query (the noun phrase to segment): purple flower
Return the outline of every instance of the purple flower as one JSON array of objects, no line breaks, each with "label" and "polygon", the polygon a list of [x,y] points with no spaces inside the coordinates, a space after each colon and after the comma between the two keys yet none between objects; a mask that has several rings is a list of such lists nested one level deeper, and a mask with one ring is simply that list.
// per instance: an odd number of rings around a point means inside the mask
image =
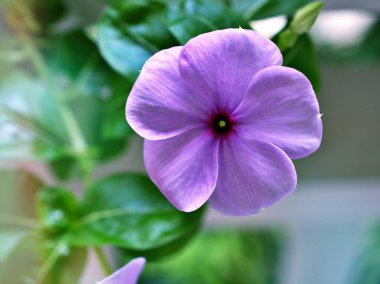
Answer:
[{"label": "purple flower", "polygon": [[320,145],[322,134],[322,124],[315,94],[309,81],[303,74],[291,68],[282,67],[282,56],[275,44],[251,30],[227,29],[203,34],[192,39],[184,47],[175,47],[158,52],[146,62],[129,96],[126,107],[126,117],[133,129],[145,139],[144,156],[147,173],[160,190],[175,207],[183,211],[195,211],[208,200],[212,207],[226,214],[235,215],[253,214],[273,204],[294,191],[297,181],[296,172],[291,160],[304,157],[314,152]]},{"label": "purple flower", "polygon": [[131,261],[123,267],[115,272],[111,275],[105,279],[98,283],[99,284],[136,284],[140,275],[140,274],[144,267],[145,263],[145,259],[141,257],[140,258],[136,258]]}]

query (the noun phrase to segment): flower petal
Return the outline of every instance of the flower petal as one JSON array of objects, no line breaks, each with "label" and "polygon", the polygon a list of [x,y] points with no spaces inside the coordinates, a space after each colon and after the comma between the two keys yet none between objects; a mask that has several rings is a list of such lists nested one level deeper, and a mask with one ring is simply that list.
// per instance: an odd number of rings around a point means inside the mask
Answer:
[{"label": "flower petal", "polygon": [[212,207],[221,212],[230,215],[245,215],[257,213],[264,208],[272,205],[295,190],[297,179],[295,169],[291,161],[282,150],[271,144],[254,140],[243,140],[235,136],[231,136],[230,138],[222,141],[220,145],[220,152],[218,178],[216,188],[209,201]]},{"label": "flower petal", "polygon": [[241,29],[226,29],[203,34],[191,39],[183,48],[179,60],[179,70],[181,75],[191,86],[195,87],[207,97],[212,97],[215,107],[225,110],[234,110],[240,103],[243,98],[247,88],[253,77],[258,71],[269,66],[278,65],[282,65],[282,56],[278,48],[274,43],[257,33],[251,30],[246,30]]},{"label": "flower petal", "polygon": [[243,137],[247,137],[271,143],[277,146],[286,152],[289,157],[293,159],[305,157],[318,149],[320,145],[322,137],[322,123],[319,111],[319,107],[315,94],[309,81],[303,74],[294,69],[285,67],[269,67],[257,73],[249,87],[245,98],[242,103],[235,112],[235,117],[239,122],[238,131]]},{"label": "flower petal", "polygon": [[140,258],[136,258],[131,261],[123,267],[115,272],[111,275],[102,281],[97,283],[100,284],[136,284],[145,264],[145,259],[141,257]]},{"label": "flower petal", "polygon": [[219,142],[207,131],[196,129],[166,140],[154,141],[145,140],[144,148],[144,158],[147,171],[150,177],[167,199],[178,209],[182,211],[188,212],[196,210],[204,204],[212,193],[215,187],[217,177],[218,151]]},{"label": "flower petal", "polygon": [[184,132],[197,126],[204,112],[202,102],[195,92],[189,88],[186,82],[180,77],[178,69],[178,58],[182,47],[174,47],[169,49],[161,51],[152,56],[145,64],[128,98],[126,106],[126,117],[128,122],[137,133],[147,139],[154,140],[169,138]]}]

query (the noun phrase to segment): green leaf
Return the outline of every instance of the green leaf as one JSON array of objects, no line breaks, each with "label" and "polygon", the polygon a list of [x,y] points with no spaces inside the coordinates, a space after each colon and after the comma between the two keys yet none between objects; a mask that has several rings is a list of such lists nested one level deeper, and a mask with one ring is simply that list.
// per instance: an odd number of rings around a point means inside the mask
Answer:
[{"label": "green leaf", "polygon": [[[51,40],[49,47],[45,52],[47,61],[56,78],[59,78],[54,85],[65,84],[61,87],[66,90],[62,95],[71,110],[91,153],[95,156],[95,159],[102,161],[108,160],[121,153],[124,149],[126,137],[130,136],[133,132],[127,123],[124,114],[125,103],[132,86],[131,82],[112,70],[101,56],[96,45],[82,33],[78,32],[57,37]],[[111,152],[109,148],[111,142],[113,146]]]},{"label": "green leaf", "polygon": [[112,67],[118,72],[131,79],[136,78],[144,63],[153,53],[143,47],[126,35],[114,25],[113,25],[109,15],[109,9],[108,13],[104,14],[99,23],[98,44],[103,56]]},{"label": "green leaf", "polygon": [[4,263],[1,267],[0,274],[3,283],[12,284],[25,284],[29,283],[44,284],[57,284],[78,283],[80,277],[86,262],[87,254],[85,249],[77,248],[70,248],[62,241],[56,241],[48,239],[40,233],[36,232],[27,235],[17,244]]},{"label": "green leaf", "polygon": [[[31,133],[29,129],[26,129],[26,123],[21,126],[12,121],[0,111],[0,132],[3,136],[0,142],[0,157],[2,161],[11,160],[29,160],[48,159],[56,156],[58,151],[55,146],[43,139],[44,137],[39,136],[35,133]],[[19,120],[21,125],[26,120]],[[29,123],[28,126],[32,126]]]},{"label": "green leaf", "polygon": [[60,180],[67,180],[67,179],[80,176],[81,170],[79,163],[78,163],[76,158],[71,156],[65,156],[58,159],[55,159],[51,161],[49,161],[49,167],[52,172],[55,176],[57,178]]},{"label": "green leaf", "polygon": [[130,1],[122,2],[121,6],[116,10],[108,7],[100,20],[98,30],[98,43],[101,53],[109,64],[117,71],[125,76],[133,82],[136,78],[146,60],[154,53],[158,51],[178,44],[164,25],[161,15],[166,7],[158,1],[150,0],[141,1],[139,0],[132,0]]},{"label": "green leaf", "polygon": [[[167,259],[163,259],[159,262],[153,263],[148,261],[146,268],[141,278],[141,283],[175,283],[188,284],[199,283],[216,284],[225,283],[244,284],[251,283],[270,284],[279,283],[282,251],[286,240],[285,235],[279,232],[261,230],[256,232],[251,229],[242,231],[234,230],[207,230],[202,232],[187,246],[176,254]],[[125,263],[126,259],[122,259],[121,264]]]},{"label": "green leaf", "polygon": [[[0,118],[3,129],[8,129],[0,145],[0,157],[7,158],[10,156],[9,149],[6,145],[17,145],[22,149],[33,152],[27,155],[31,157],[40,157],[44,159],[49,159],[61,155],[65,144],[65,137],[67,134],[65,130],[56,126],[64,124],[61,118],[58,114],[58,102],[50,94],[44,85],[40,80],[35,80],[22,74],[16,74],[6,77],[0,87]],[[17,148],[12,151],[17,157]],[[28,148],[25,147],[29,144]]]},{"label": "green leaf", "polygon": [[64,92],[64,99],[68,99],[80,97],[88,97],[92,99],[96,98],[101,99],[107,102],[117,100],[122,98],[125,99],[132,87],[131,82],[113,71],[103,59],[98,50],[97,46],[82,32],[75,32],[62,35],[58,35],[50,38],[44,45],[42,50],[50,72],[54,81],[54,85],[63,89],[68,88]]},{"label": "green leaf", "polygon": [[310,2],[310,0],[293,0],[289,1],[279,0],[224,0],[230,3],[231,7],[236,11],[242,14],[246,20],[261,19],[274,16],[283,15],[290,15],[294,14],[294,11],[298,9],[304,5]]},{"label": "green leaf", "polygon": [[125,120],[124,111],[126,99],[132,87],[132,83],[128,80],[112,70],[104,60],[100,54],[97,47],[90,39],[80,32],[58,36],[51,39],[47,48],[44,49],[44,54],[51,71],[56,79],[54,83],[56,86],[67,90],[63,93],[64,99],[68,100],[81,125],[88,143],[97,145],[100,139],[106,140],[111,139],[124,138],[133,133],[131,129]]},{"label": "green leaf", "polygon": [[61,235],[69,230],[70,226],[76,221],[79,214],[79,206],[75,197],[73,193],[64,188],[58,187],[44,187],[38,194],[37,199],[37,203],[38,215],[47,233],[54,235]]},{"label": "green leaf", "polygon": [[220,29],[231,28],[236,28],[240,27],[245,28],[250,28],[249,24],[238,14],[233,11],[223,4],[216,1],[204,0],[177,0],[175,1],[171,1],[168,7],[166,15],[166,23],[169,29],[176,38],[181,44],[186,44],[187,41],[200,34]]},{"label": "green leaf", "polygon": [[[70,136],[68,132],[66,123],[63,119],[60,108],[63,105],[71,111],[83,138],[93,159],[99,161],[107,161],[121,153],[125,148],[126,140],[133,132],[125,120],[124,113],[125,101],[130,88],[129,81],[122,89],[122,85],[126,80],[119,75],[108,69],[114,76],[110,76],[106,79],[114,85],[116,89],[107,91],[112,97],[100,98],[101,92],[87,92],[71,93],[70,88],[74,83],[62,88],[62,90],[67,90],[69,94],[74,94],[72,98],[62,101],[52,94],[40,80],[19,74],[11,76],[0,86],[0,128],[3,134],[3,138],[0,143],[0,158],[5,159],[28,159],[32,160],[39,159],[51,161],[54,168],[63,177],[77,167],[74,162],[75,154]],[[66,164],[62,167],[68,167],[63,171],[57,168],[62,164]],[[91,86],[95,89],[95,82],[90,80]],[[73,162],[71,166],[65,162]],[[114,83],[111,78],[115,78]],[[118,82],[118,78],[123,79]]]},{"label": "green leaf", "polygon": [[[172,255],[181,250],[188,245],[191,240],[193,240],[195,234],[188,234],[169,243],[160,247],[146,250],[142,251],[144,256],[148,261],[157,261]],[[119,257],[124,258],[128,258],[128,262],[133,258],[140,257],[142,253],[141,250],[123,249],[118,249]]]},{"label": "green leaf", "polygon": [[230,2],[229,4],[235,12],[236,11],[242,14],[247,20],[251,20],[257,12],[271,1],[269,0],[230,0],[232,1],[227,1],[225,2]]},{"label": "green leaf", "polygon": [[304,74],[310,81],[315,91],[318,93],[320,89],[321,85],[321,81],[320,70],[318,62],[318,59],[315,47],[309,35],[303,35],[298,39],[296,44],[291,48],[287,50],[283,53],[284,60],[283,65],[294,68],[298,70]]},{"label": "green leaf", "polygon": [[111,245],[134,250],[149,250],[167,245],[185,236],[191,236],[197,231],[202,215],[202,209],[192,213],[183,213],[174,208],[164,197],[147,176],[136,174],[118,174],[99,181],[92,187],[86,191],[83,202],[83,212],[78,224],[78,230],[71,235],[72,244],[87,246],[94,246]]},{"label": "green leaf", "polygon": [[34,18],[39,24],[42,29],[46,29],[46,27],[55,23],[61,19],[65,15],[66,11],[66,2],[63,0],[28,0],[31,4],[31,8],[34,14]]},{"label": "green leaf", "polygon": [[305,6],[298,10],[297,10],[288,27],[283,30],[278,36],[277,44],[282,51],[292,47],[296,42],[299,37],[306,33],[311,29],[315,22],[324,5],[322,2],[314,2]]}]

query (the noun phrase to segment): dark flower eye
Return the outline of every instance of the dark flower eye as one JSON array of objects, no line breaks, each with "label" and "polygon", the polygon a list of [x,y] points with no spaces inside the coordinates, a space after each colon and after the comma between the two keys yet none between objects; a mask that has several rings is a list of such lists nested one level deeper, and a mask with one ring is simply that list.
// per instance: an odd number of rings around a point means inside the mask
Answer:
[{"label": "dark flower eye", "polygon": [[224,114],[217,114],[211,118],[211,125],[210,125],[214,133],[219,136],[223,136],[228,134],[232,131],[234,123],[233,122],[228,115]]}]

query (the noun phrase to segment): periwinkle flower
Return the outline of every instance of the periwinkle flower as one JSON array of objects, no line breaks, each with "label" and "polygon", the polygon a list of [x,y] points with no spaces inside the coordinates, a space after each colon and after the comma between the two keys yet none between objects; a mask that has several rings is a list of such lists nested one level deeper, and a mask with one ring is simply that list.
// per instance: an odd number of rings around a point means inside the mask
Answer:
[{"label": "periwinkle flower", "polygon": [[236,29],[227,29],[203,34],[192,39],[184,47],[175,47],[158,52],[146,62],[129,96],[126,107],[126,117],[132,128],[145,139],[144,150],[145,166],[150,177],[160,190],[175,207],[183,211],[195,211],[208,200],[212,207],[223,213],[231,215],[242,215],[253,214],[273,204],[294,191],[297,181],[296,172],[291,160],[308,156],[320,146],[322,134],[322,124],[317,100],[311,84],[305,76],[294,69],[281,66],[283,57],[275,44],[252,30]]},{"label": "periwinkle flower", "polygon": [[108,277],[100,282],[97,283],[100,284],[136,284],[145,264],[145,259],[141,257],[132,260],[127,264],[123,267],[118,270]]}]

